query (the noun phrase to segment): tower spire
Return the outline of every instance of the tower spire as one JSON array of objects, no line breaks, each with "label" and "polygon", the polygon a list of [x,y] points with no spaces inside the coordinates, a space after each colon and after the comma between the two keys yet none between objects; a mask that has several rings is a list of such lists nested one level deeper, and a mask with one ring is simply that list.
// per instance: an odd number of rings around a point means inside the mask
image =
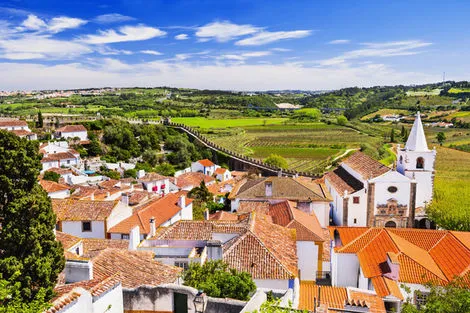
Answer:
[{"label": "tower spire", "polygon": [[420,112],[418,111],[410,133],[407,141],[405,147],[407,150],[416,151],[429,151],[427,144],[423,127],[420,116]]}]

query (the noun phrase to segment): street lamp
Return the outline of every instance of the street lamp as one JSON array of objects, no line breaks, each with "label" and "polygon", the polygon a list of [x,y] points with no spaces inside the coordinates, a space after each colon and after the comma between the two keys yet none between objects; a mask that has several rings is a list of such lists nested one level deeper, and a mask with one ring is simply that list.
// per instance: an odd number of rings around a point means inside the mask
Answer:
[{"label": "street lamp", "polygon": [[199,290],[195,297],[193,301],[195,308],[195,312],[198,313],[204,313],[206,304],[206,297],[205,293],[201,290]]}]

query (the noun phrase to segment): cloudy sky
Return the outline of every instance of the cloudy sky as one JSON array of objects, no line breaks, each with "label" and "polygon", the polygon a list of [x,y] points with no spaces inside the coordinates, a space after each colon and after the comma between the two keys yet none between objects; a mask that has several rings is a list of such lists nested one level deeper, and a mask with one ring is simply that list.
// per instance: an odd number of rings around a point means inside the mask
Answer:
[{"label": "cloudy sky", "polygon": [[469,62],[470,42],[468,38],[470,3],[466,1],[334,1],[218,0],[159,0],[74,1],[7,0],[0,3],[0,90],[18,90],[121,86],[167,86],[237,90],[297,89],[315,90],[359,86],[423,83],[440,81],[445,70],[447,79],[456,80],[470,79]]}]

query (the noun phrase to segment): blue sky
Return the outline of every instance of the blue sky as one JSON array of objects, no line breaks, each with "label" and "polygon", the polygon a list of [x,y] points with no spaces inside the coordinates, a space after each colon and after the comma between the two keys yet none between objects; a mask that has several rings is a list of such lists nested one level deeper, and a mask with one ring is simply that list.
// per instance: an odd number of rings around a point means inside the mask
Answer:
[{"label": "blue sky", "polygon": [[357,86],[422,83],[440,81],[445,70],[447,79],[458,80],[468,79],[470,43],[468,38],[470,3],[466,1],[307,1],[300,0],[288,1],[225,1],[221,0],[181,1],[174,0],[162,1],[129,0],[113,1],[6,1],[0,3],[0,71],[5,74],[0,77],[0,90],[74,88],[112,86],[166,86],[238,90],[294,89],[318,90]]}]

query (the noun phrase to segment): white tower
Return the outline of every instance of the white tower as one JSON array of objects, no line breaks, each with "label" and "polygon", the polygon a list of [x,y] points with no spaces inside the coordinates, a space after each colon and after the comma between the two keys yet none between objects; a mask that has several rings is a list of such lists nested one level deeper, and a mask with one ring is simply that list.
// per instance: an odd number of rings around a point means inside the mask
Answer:
[{"label": "white tower", "polygon": [[401,148],[399,144],[397,150],[398,154],[397,171],[410,178],[415,179],[417,183],[416,198],[416,207],[422,207],[432,199],[433,193],[434,170],[434,166],[436,154],[436,149],[429,150],[427,144],[419,112],[418,112],[407,141],[405,147]]}]

